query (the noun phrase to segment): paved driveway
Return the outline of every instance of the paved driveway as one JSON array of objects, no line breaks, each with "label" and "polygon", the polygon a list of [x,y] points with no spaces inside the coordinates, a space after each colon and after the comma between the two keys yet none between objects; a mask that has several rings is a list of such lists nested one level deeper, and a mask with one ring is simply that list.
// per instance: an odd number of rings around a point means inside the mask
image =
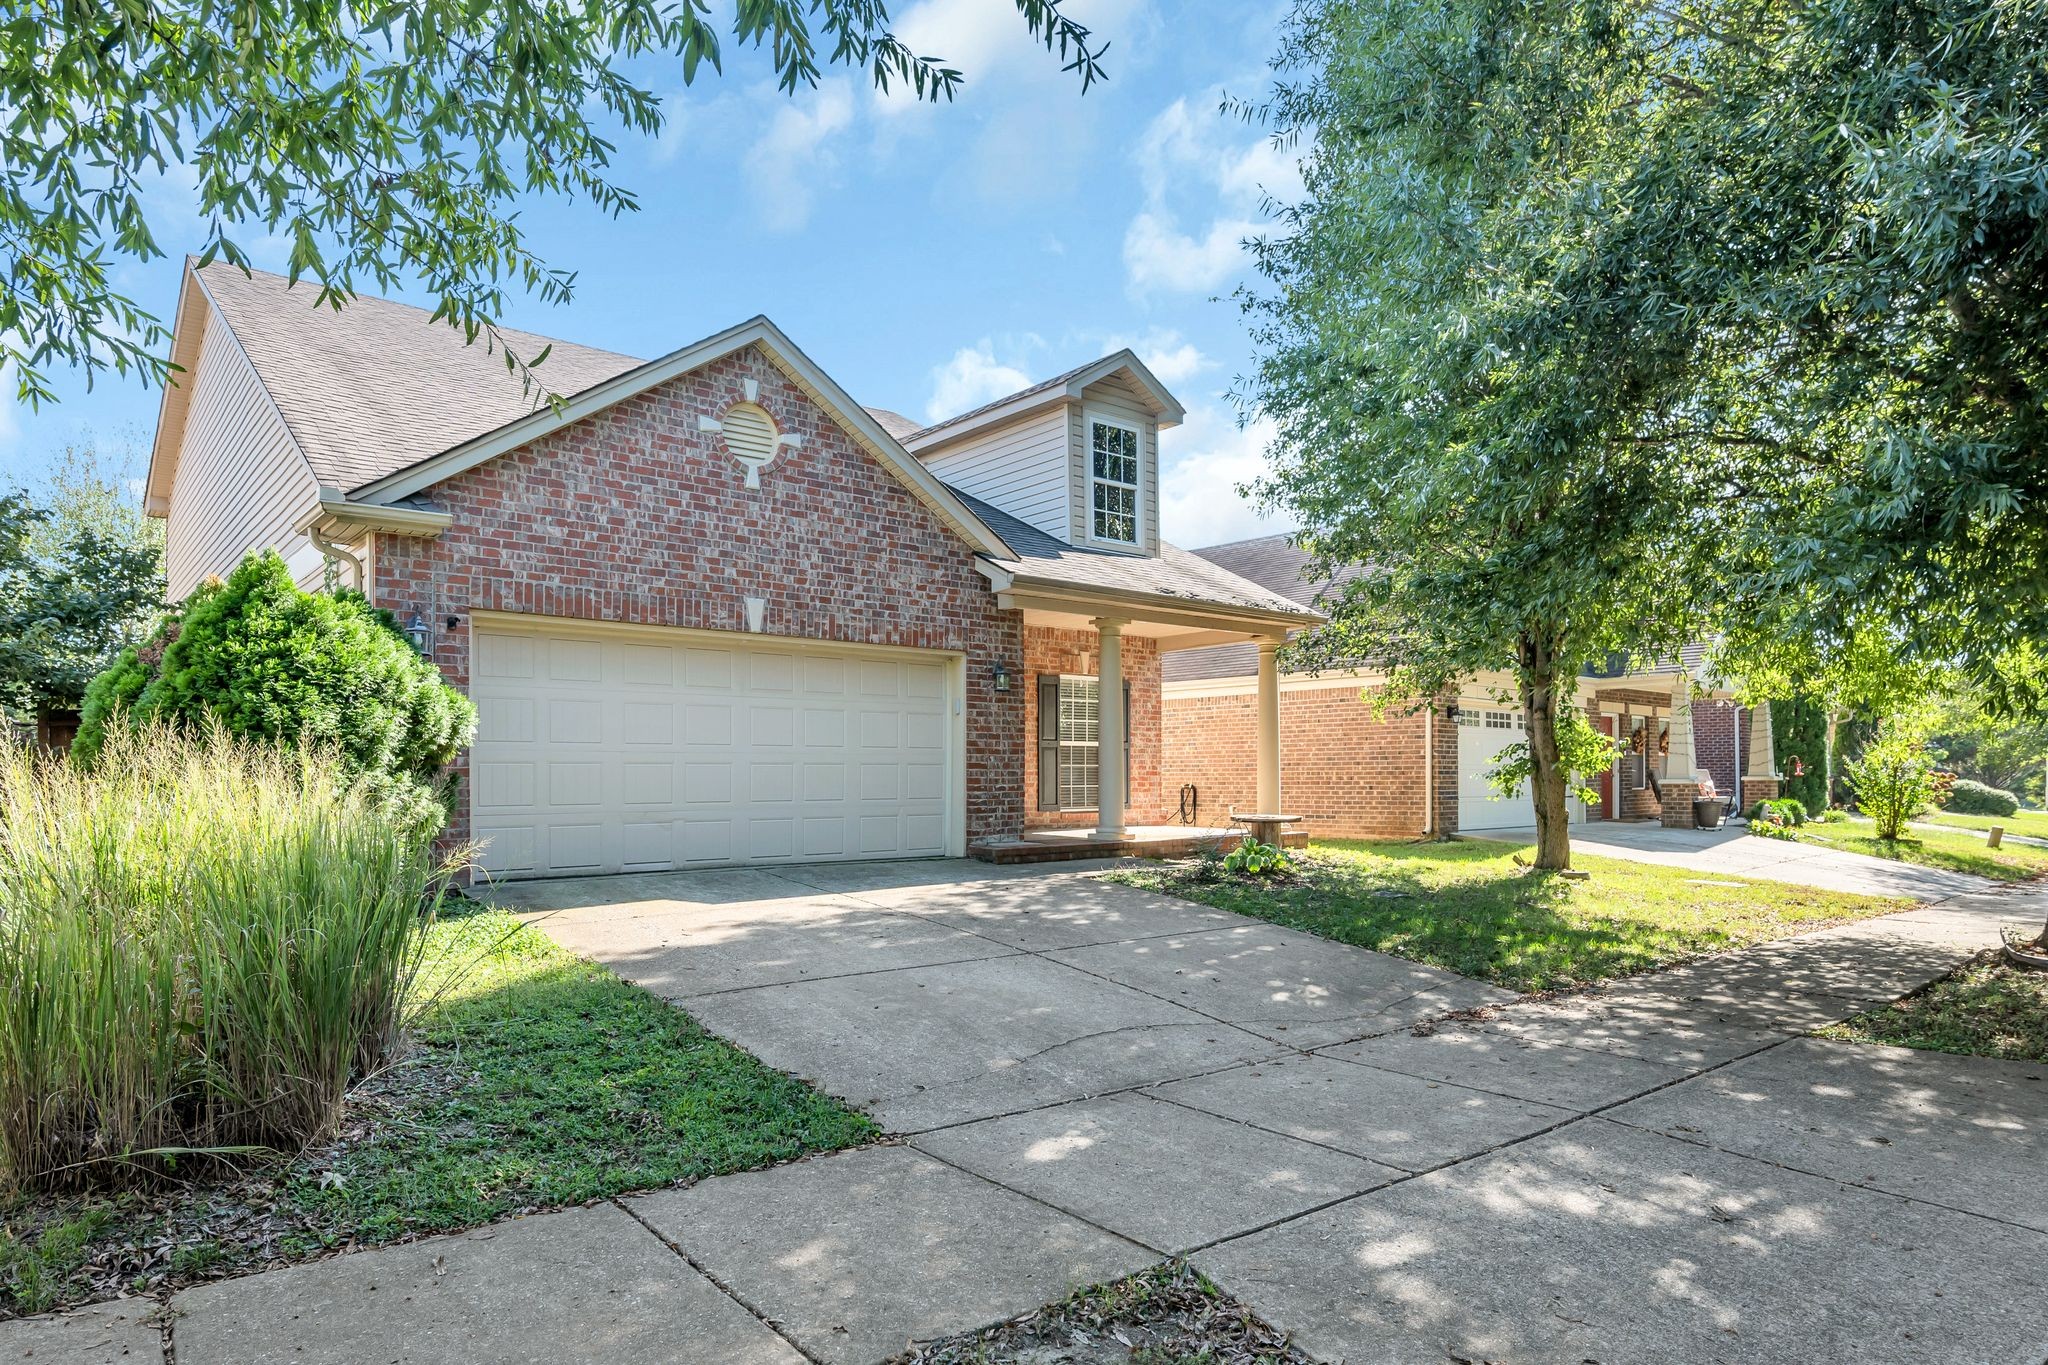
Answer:
[{"label": "paved driveway", "polygon": [[[2041,914],[2011,894],[1970,897],[1765,946],[1563,1001],[1525,1000],[1402,961],[1060,871],[936,863],[533,883],[500,891],[553,935],[672,1000],[745,1048],[870,1110],[900,1138],[863,1149],[200,1287],[175,1296],[164,1340],[130,1308],[0,1326],[0,1360],[140,1362],[169,1344],[179,1365],[349,1365],[362,1361],[880,1362],[909,1343],[987,1324],[1179,1253],[1328,1361],[2041,1362],[2048,1354],[2038,1270],[2048,1259],[2048,1068],[1819,1041],[1802,1035],[1915,987],[1993,940],[2001,918]],[[1436,1016],[1483,1002],[1506,1002],[1480,1019]]]},{"label": "paved driveway", "polygon": [[[1972,874],[1913,865],[1798,842],[1750,836],[1744,826],[1729,824],[1715,831],[1666,828],[1651,822],[1604,821],[1572,826],[1572,846],[1576,851],[1625,860],[1680,867],[1710,875],[1765,878],[1845,892],[1909,897],[1929,901],[1991,890],[1999,884]],[[1534,843],[1537,832],[1532,828],[1476,832],[1470,837]]]},{"label": "paved driveway", "polygon": [[1514,999],[1510,993],[1411,962],[1095,879],[1085,870],[1016,869],[956,861],[847,865],[510,884],[491,893],[561,942],[665,998],[764,1059],[875,1115],[890,1131],[908,1133],[1181,1078],[1390,1031],[1439,1014]]}]

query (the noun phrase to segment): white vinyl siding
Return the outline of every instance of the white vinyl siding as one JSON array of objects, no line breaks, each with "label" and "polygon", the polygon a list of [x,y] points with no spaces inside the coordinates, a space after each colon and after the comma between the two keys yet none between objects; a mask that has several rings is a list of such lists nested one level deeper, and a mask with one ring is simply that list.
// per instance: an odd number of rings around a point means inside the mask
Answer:
[{"label": "white vinyl siding", "polygon": [[1140,538],[1132,549],[1148,555],[1158,555],[1158,465],[1157,418],[1139,391],[1119,375],[1112,375],[1084,389],[1082,405],[1069,405],[1069,434],[1070,462],[1068,527],[1061,536],[1076,544],[1105,544],[1092,536],[1092,420],[1110,421],[1129,427],[1139,433],[1138,521]]},{"label": "white vinyl siding", "polygon": [[923,459],[927,468],[947,483],[1002,510],[1049,535],[1064,539],[1068,536],[1067,437],[1064,409],[1055,408],[997,427]]},{"label": "white vinyl siding", "polygon": [[180,601],[209,574],[225,575],[252,549],[275,548],[288,559],[305,560],[308,542],[293,529],[318,503],[318,484],[248,361],[220,318],[208,310],[198,363],[175,380],[192,386],[166,527],[166,577],[169,598]]}]

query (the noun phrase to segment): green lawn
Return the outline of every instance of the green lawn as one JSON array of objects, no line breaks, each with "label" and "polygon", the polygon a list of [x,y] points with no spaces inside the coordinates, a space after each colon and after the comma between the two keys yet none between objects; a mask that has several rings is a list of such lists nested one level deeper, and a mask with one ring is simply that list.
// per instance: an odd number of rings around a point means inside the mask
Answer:
[{"label": "green lawn", "polygon": [[1982,835],[1962,829],[1949,830],[1920,827],[1910,829],[1908,837],[1893,841],[1877,839],[1872,821],[1858,817],[1832,823],[1809,822],[1795,832],[1802,842],[1919,865],[1971,873],[2003,881],[2020,881],[2048,872],[2048,848],[2008,842],[1995,851],[1987,848]]},{"label": "green lawn", "polygon": [[1926,822],[1982,831],[1988,830],[1995,825],[2003,827],[2008,834],[2035,838],[2048,839],[2048,812],[2023,810],[2011,816],[1996,817],[1943,812],[1922,818]]},{"label": "green lawn", "polygon": [[754,1167],[873,1139],[871,1121],[703,1031],[683,1013],[573,955],[501,911],[446,916],[430,930],[423,978],[427,1004],[404,1060],[356,1090],[336,1141],[299,1156],[182,1188],[62,1199],[17,1199],[0,1208],[0,1318],[114,1293],[243,1271],[340,1247],[463,1228],[511,1214]]},{"label": "green lawn", "polygon": [[1923,989],[1885,1008],[1820,1030],[1820,1036],[1851,1041],[2017,1060],[2048,1062],[2048,974],[2011,967],[1996,953],[1988,953]]},{"label": "green lawn", "polygon": [[1706,876],[1685,870],[1590,857],[1574,857],[1574,866],[1592,874],[1586,882],[1530,872],[1514,864],[1513,855],[1534,856],[1529,847],[1486,840],[1428,843],[1333,841],[1313,843],[1292,882],[1253,882],[1229,877],[1202,863],[1150,864],[1106,874],[1112,880],[1164,892],[1368,948],[1393,953],[1522,991],[1569,989],[1854,919],[1910,908],[1910,901],[1823,891],[1789,884]]}]

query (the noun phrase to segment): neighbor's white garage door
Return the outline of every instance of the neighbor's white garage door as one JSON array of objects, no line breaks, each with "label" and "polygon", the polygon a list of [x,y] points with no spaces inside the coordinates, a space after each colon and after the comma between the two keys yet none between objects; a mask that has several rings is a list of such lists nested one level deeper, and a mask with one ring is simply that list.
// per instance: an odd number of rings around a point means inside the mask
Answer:
[{"label": "neighbor's white garage door", "polygon": [[951,850],[957,772],[949,714],[950,658],[921,651],[871,652],[805,641],[477,614],[470,688],[480,716],[472,757],[472,824],[484,867],[499,877],[544,876],[754,863],[940,855]]},{"label": "neighbor's white garage door", "polygon": [[1526,738],[1519,713],[1466,699],[1459,704],[1459,828],[1461,832],[1525,827],[1534,824],[1534,815],[1526,789],[1514,798],[1504,799],[1495,796],[1486,778],[1499,749]]}]

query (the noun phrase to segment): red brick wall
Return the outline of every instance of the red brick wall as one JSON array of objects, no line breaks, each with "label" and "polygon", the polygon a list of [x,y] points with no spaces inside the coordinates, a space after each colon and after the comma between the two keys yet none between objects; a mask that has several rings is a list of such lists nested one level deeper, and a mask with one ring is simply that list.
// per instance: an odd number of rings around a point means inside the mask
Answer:
[{"label": "red brick wall", "polygon": [[[1100,639],[1093,630],[1059,630],[1025,626],[1022,633],[1023,671],[1021,690],[1024,702],[1023,817],[1024,828],[1093,828],[1099,816],[1095,811],[1038,811],[1037,680],[1042,675],[1098,676]],[[1131,687],[1131,790],[1125,818],[1128,825],[1163,823],[1161,768],[1161,696],[1160,655],[1153,640],[1125,635],[1121,642],[1121,668]]]},{"label": "red brick wall", "polygon": [[1724,800],[1733,794],[1736,777],[1737,734],[1736,708],[1732,702],[1694,698],[1691,710],[1694,734],[1695,756],[1700,767],[1712,775],[1718,795]]},{"label": "red brick wall", "polygon": [[[378,537],[375,553],[375,599],[406,619],[416,610],[435,627],[434,661],[458,688],[469,683],[469,612],[487,610],[716,630],[743,630],[747,596],[767,599],[765,630],[772,635],[962,651],[966,656],[966,834],[970,840],[1014,835],[1022,824],[1025,690],[996,693],[991,678],[994,662],[1016,666],[1021,654],[1019,613],[998,610],[968,546],[801,393],[756,349],[726,357],[433,487],[427,495],[455,519],[437,540]],[[743,380],[759,381],[758,402],[803,443],[762,471],[760,490],[745,490],[743,469],[697,421],[744,399]],[[450,836],[467,837],[466,802]]]},{"label": "red brick wall", "polygon": [[[1393,715],[1377,720],[1355,684],[1334,684],[1328,687],[1280,693],[1282,802],[1287,813],[1308,816],[1308,828],[1314,837],[1418,837],[1424,833],[1424,715]],[[1165,699],[1163,728],[1165,800],[1175,807],[1182,784],[1194,783],[1200,797],[1200,824],[1225,824],[1230,807],[1249,811],[1256,803],[1256,694],[1249,691],[1225,696],[1178,696]],[[1438,833],[1455,831],[1457,809],[1457,727],[1439,714],[1433,725]]]}]

